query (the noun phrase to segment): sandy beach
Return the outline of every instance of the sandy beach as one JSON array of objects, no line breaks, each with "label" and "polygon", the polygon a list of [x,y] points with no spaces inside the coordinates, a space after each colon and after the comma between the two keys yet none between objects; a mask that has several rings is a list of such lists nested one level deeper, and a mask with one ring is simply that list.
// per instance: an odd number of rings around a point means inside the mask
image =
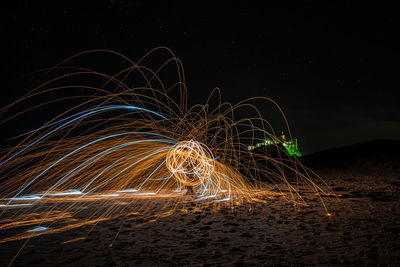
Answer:
[{"label": "sandy beach", "polygon": [[[13,262],[15,266],[35,265],[40,266],[150,266],[164,266],[183,265],[200,266],[283,265],[374,265],[381,264],[394,266],[400,262],[400,228],[398,224],[400,217],[399,186],[398,177],[394,179],[345,173],[341,174],[326,174],[329,179],[329,183],[338,196],[322,197],[331,216],[327,216],[319,197],[311,191],[305,194],[305,199],[308,206],[293,206],[280,194],[260,194],[257,202],[245,203],[235,207],[223,206],[218,209],[212,206],[200,205],[189,196],[182,198],[169,199],[166,207],[166,199],[153,200],[148,214],[174,207],[175,212],[161,216],[143,216],[133,213],[126,209],[126,215],[122,214],[112,219],[55,234],[48,234],[32,238],[26,244]],[[9,264],[27,240],[20,240],[0,244],[1,266]]]}]

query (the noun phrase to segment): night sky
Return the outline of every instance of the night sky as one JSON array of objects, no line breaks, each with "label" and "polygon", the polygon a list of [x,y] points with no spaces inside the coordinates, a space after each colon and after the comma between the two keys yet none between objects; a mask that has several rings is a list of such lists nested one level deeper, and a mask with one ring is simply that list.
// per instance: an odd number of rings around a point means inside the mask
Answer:
[{"label": "night sky", "polygon": [[[276,100],[285,111],[294,135],[298,138],[300,151],[305,154],[337,146],[342,146],[375,139],[400,139],[399,46],[397,40],[399,33],[398,10],[392,6],[366,6],[358,4],[335,6],[320,5],[318,1],[297,1],[297,6],[264,6],[227,3],[223,4],[188,1],[184,4],[174,6],[166,3],[161,4],[151,1],[91,1],[91,5],[84,6],[82,1],[56,1],[52,4],[39,4],[34,1],[20,1],[12,6],[1,8],[2,70],[1,107],[15,100],[34,86],[30,73],[51,66],[76,53],[91,49],[105,48],[120,52],[135,60],[152,48],[162,45],[171,48],[184,64],[191,103],[203,102],[214,87],[221,87],[225,101],[236,102],[249,96],[267,96]],[[266,106],[260,107],[265,118],[275,123],[275,129],[280,132],[282,126],[271,108]]]}]

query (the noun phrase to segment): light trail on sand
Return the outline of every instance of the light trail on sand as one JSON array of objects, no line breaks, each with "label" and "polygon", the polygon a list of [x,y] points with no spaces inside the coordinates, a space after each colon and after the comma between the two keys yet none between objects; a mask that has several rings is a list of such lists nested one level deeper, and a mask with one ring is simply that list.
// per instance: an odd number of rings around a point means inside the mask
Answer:
[{"label": "light trail on sand", "polygon": [[[150,212],[149,219],[158,214],[169,214],[178,207],[180,202],[190,201],[196,205],[233,206],[241,202],[260,201],[256,195],[271,189],[279,192],[296,205],[305,202],[299,188],[307,184],[316,194],[332,194],[321,187],[326,185],[316,174],[301,164],[297,158],[286,155],[284,149],[276,145],[277,155],[271,155],[266,152],[248,151],[248,146],[276,135],[273,126],[262,117],[257,105],[267,103],[275,107],[285,123],[290,137],[291,132],[283,111],[275,101],[266,97],[253,97],[234,104],[223,102],[219,88],[214,89],[205,103],[188,106],[188,96],[182,63],[167,47],[157,47],[135,62],[116,52],[105,50],[86,51],[65,60],[47,71],[42,78],[48,79],[13,103],[0,110],[0,114],[3,118],[0,125],[49,106],[62,104],[65,109],[42,125],[12,139],[17,145],[1,150],[0,165],[0,231],[14,227],[36,226],[43,228],[24,229],[24,233],[0,239],[0,243],[76,228],[123,215],[127,202],[142,215]],[[71,67],[72,61],[95,55],[111,56],[128,64],[112,74],[89,67]],[[168,58],[157,66],[145,66],[150,58],[164,51]],[[167,67],[173,68],[176,81],[164,83],[160,76],[172,77]],[[156,213],[151,208],[152,200],[166,200]],[[239,110],[244,110],[251,116],[237,119]],[[76,94],[76,90],[84,90],[85,94]],[[170,205],[172,199],[179,204]]]}]

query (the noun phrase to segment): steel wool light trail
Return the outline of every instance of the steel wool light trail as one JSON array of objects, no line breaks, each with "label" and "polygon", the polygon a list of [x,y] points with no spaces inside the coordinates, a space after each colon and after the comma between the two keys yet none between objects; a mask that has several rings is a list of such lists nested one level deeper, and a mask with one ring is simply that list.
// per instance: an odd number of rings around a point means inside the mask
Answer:
[{"label": "steel wool light trail", "polygon": [[[120,203],[128,203],[132,213],[147,214],[154,199],[165,199],[165,207],[157,212],[158,216],[179,210],[179,205],[168,206],[171,198],[179,199],[176,203],[193,201],[201,205],[208,203],[233,206],[245,201],[254,201],[260,193],[273,189],[283,194],[293,203],[303,203],[300,186],[307,185],[317,194],[327,193],[314,182],[316,175],[300,163],[296,156],[285,155],[285,149],[276,145],[277,155],[272,155],[265,152],[251,151],[247,148],[266,138],[275,138],[275,129],[262,116],[256,105],[259,102],[272,104],[286,123],[287,131],[290,137],[290,129],[283,112],[277,103],[267,97],[253,97],[235,104],[223,102],[220,88],[214,89],[205,104],[188,105],[188,96],[182,63],[167,47],[157,47],[135,62],[116,52],[105,50],[87,51],[74,56],[49,69],[42,78],[44,82],[16,101],[0,110],[2,126],[27,114],[35,114],[36,110],[61,110],[58,115],[52,117],[44,124],[13,139],[17,144],[1,151],[0,164],[0,231],[5,229],[32,226],[43,227],[0,239],[1,242],[27,238],[47,233],[62,231],[95,223],[126,213],[126,207]],[[115,57],[124,66],[117,71],[94,70],[96,66],[71,67],[75,61],[84,62],[85,57],[98,55]],[[155,67],[150,58],[157,56],[164,51],[168,58]],[[194,200],[187,200],[184,194],[190,188],[194,193]],[[236,116],[237,110],[246,110],[249,117]],[[82,212],[82,205],[88,205],[90,211]],[[173,81],[163,82],[161,77],[168,77]],[[175,72],[166,70],[171,67]]]}]

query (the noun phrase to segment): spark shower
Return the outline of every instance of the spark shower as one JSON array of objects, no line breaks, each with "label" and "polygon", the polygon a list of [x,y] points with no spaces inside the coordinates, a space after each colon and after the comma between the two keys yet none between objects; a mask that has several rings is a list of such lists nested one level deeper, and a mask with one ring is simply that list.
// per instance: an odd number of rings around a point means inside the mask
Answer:
[{"label": "spark shower", "polygon": [[[45,123],[14,138],[17,144],[2,151],[0,162],[0,230],[18,227],[35,225],[39,227],[17,235],[1,239],[0,242],[33,237],[44,232],[61,231],[97,222],[122,214],[125,210],[117,204],[130,200],[137,211],[144,212],[154,199],[179,199],[176,203],[192,201],[197,205],[234,206],[242,202],[255,200],[260,192],[285,192],[288,200],[297,203],[304,203],[299,186],[307,184],[318,194],[327,194],[315,181],[320,178],[301,164],[296,157],[287,156],[285,150],[278,146],[276,155],[247,150],[248,146],[263,140],[276,137],[274,127],[261,116],[258,105],[273,105],[287,125],[286,131],[291,135],[284,113],[276,102],[266,97],[254,97],[235,103],[224,102],[219,87],[213,90],[204,104],[188,105],[189,94],[181,61],[167,47],[157,47],[135,62],[123,55],[113,51],[103,50],[86,51],[65,60],[45,72],[36,87],[16,101],[0,110],[3,124],[39,110],[63,110]],[[119,70],[105,71],[82,65],[83,59],[92,57],[101,62],[102,57],[111,57],[122,64]],[[81,215],[81,203],[93,203],[103,201],[92,213]],[[249,116],[244,118],[236,115],[240,110]],[[193,193],[189,200],[185,193],[189,188]],[[163,56],[168,58],[158,64],[153,63]],[[176,204],[173,209],[168,209],[167,213],[178,209]],[[165,210],[159,210],[158,215],[164,214]]]}]

